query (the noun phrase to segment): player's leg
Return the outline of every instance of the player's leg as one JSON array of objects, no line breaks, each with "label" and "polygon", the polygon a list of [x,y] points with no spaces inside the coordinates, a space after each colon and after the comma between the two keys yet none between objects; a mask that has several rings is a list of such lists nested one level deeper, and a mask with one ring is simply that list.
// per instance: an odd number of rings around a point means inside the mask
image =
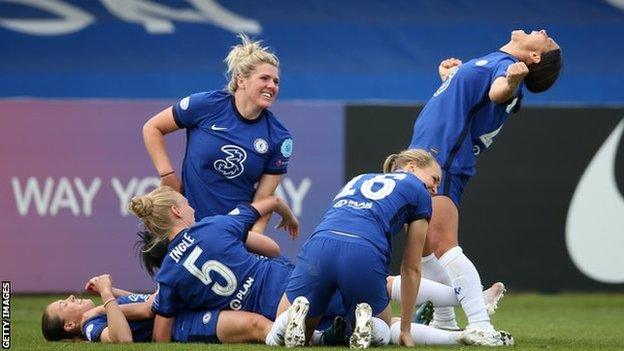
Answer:
[{"label": "player's leg", "polygon": [[[457,345],[461,344],[460,338],[461,332],[457,331],[447,331],[420,324],[412,323],[411,326],[411,334],[413,339],[416,344],[427,345]],[[391,328],[391,338],[390,340],[392,344],[399,345],[400,326],[400,322],[395,322]]]},{"label": "player's leg", "polygon": [[[441,265],[430,247],[429,240],[428,240],[425,245],[423,257],[421,263],[422,277],[448,287],[452,290],[452,281],[445,268]],[[437,307],[434,310],[434,320],[433,324],[440,328],[451,330],[458,330],[454,308],[436,304]]]},{"label": "player's leg", "polygon": [[[420,324],[411,323],[411,335],[416,344],[423,345],[466,345],[489,346],[513,346],[515,342],[513,337],[508,333],[503,331],[495,332],[491,335],[480,330],[474,329],[469,329],[462,331],[447,331]],[[391,344],[399,345],[400,325],[400,318],[391,326]]]},{"label": "player's leg", "polygon": [[356,305],[355,312],[355,322],[353,332],[350,338],[349,343],[350,348],[362,349],[370,346],[375,347],[379,347],[387,345],[390,340],[390,330],[387,322],[383,321],[388,319],[384,314],[391,315],[389,306],[380,314],[374,317],[372,308],[368,303],[363,302]]},{"label": "player's leg", "polygon": [[276,318],[272,325],[270,330],[265,340],[265,343],[270,346],[284,346],[284,337],[286,329],[288,322],[288,315],[287,311],[291,304],[284,293],[277,308],[276,314]]},{"label": "player's leg", "polygon": [[[457,306],[459,303],[452,287],[427,279],[421,279],[420,285],[417,297],[416,304],[419,305],[427,301],[431,301],[435,307],[444,306]],[[401,303],[401,291],[400,293],[401,275],[396,276],[389,276],[387,279],[388,284],[387,285],[388,293],[394,301]]]},{"label": "player's leg", "polygon": [[264,342],[273,322],[259,314],[243,311],[230,311],[208,310],[206,311],[182,311],[176,315],[172,333],[173,339],[179,342],[227,343],[256,343]]},{"label": "player's leg", "polygon": [[[453,236],[451,233],[455,233],[454,235],[455,243],[457,243],[458,221],[458,217],[452,218],[438,218],[437,214],[444,215],[444,213],[436,213],[436,209],[434,205],[429,228],[421,262],[422,277],[451,287],[453,282],[446,269],[441,265],[434,252],[439,244],[440,231],[448,232],[447,237],[452,240]],[[432,324],[437,327],[449,330],[459,330],[456,320],[454,308],[450,307],[438,307],[434,309],[434,320]],[[458,185],[455,177],[447,172],[443,172],[442,182],[438,189],[438,194],[444,196],[450,196],[457,197],[458,204],[463,188],[455,189]],[[459,183],[460,186],[466,183]]]},{"label": "player's leg", "polygon": [[348,346],[348,338],[347,336],[351,334],[350,329],[345,319],[341,315],[333,317],[324,316],[319,323],[316,330],[314,330],[310,343],[311,346]]},{"label": "player's leg", "polygon": [[327,308],[324,313],[322,318],[313,334],[310,344],[312,345],[327,346],[348,346],[348,336],[352,334],[352,329],[345,318],[347,312],[341,295],[337,290],[331,298]]},{"label": "player's leg", "polygon": [[304,296],[299,296],[293,299],[292,305],[286,294],[284,294],[278,308],[278,313],[276,319],[266,337],[265,343],[270,346],[285,346],[289,347],[304,346],[307,335],[311,336],[315,326],[321,317],[313,318],[307,317],[310,306],[308,299]]},{"label": "player's leg", "polygon": [[464,254],[458,244],[457,233],[459,216],[457,206],[449,196],[435,196],[433,200],[433,215],[431,220],[428,234],[437,257],[442,265],[447,270],[452,281],[452,285],[456,292],[463,309],[468,319],[468,326],[486,330],[494,330],[492,326],[483,300],[481,280],[475,266]]},{"label": "player's leg", "polygon": [[340,259],[348,263],[340,266],[337,270],[337,284],[347,311],[346,316],[350,321],[354,322],[354,328],[350,340],[350,348],[366,348],[370,345],[375,346],[385,345],[389,340],[389,324],[391,317],[389,307],[389,298],[386,287],[387,269],[385,265],[385,257],[379,253],[378,249],[369,244],[362,239],[353,239],[352,242],[346,243]]},{"label": "player's leg", "polygon": [[287,346],[302,346],[305,340],[310,338],[315,327],[325,311],[332,296],[335,292],[334,269],[337,263],[333,261],[342,253],[340,242],[323,236],[319,233],[311,240],[306,243],[298,257],[298,262],[290,277],[283,297],[278,308],[276,324],[279,320],[280,324],[273,329],[280,329],[284,313],[288,311],[286,327],[284,334]]},{"label": "player's leg", "polygon": [[391,317],[391,311],[389,306],[379,315],[374,318],[368,304],[368,313],[365,306],[359,306],[365,304],[357,304],[355,315],[355,338],[348,337],[353,335],[345,318],[338,316],[331,318],[329,315],[324,317],[317,327],[321,330],[315,330],[312,338],[310,344],[314,346],[348,346],[353,340],[354,347],[361,348],[366,345],[361,343],[366,339],[365,334],[370,333],[370,346],[374,347],[387,345],[390,338],[390,332],[388,324],[383,320],[389,320]]},{"label": "player's leg", "polygon": [[242,311],[222,311],[219,316],[216,329],[216,334],[220,342],[225,343],[261,343],[265,342],[267,336],[272,326],[273,322],[259,314]]},{"label": "player's leg", "polygon": [[388,305],[383,311],[372,318],[372,325],[371,346],[378,347],[388,345],[390,341],[390,324],[392,317],[392,311],[389,303]]},{"label": "player's leg", "polygon": [[[460,305],[453,288],[449,286],[432,281],[428,279],[421,279],[416,304],[421,305],[427,301],[431,301],[435,307],[446,306],[456,306]],[[505,288],[504,284],[500,282],[496,282],[489,288],[483,291],[482,295],[488,314],[492,315],[495,311],[501,298],[504,296]],[[401,285],[401,275],[396,276],[389,276],[387,279],[387,285],[388,293],[394,301],[401,303],[400,283]]]}]

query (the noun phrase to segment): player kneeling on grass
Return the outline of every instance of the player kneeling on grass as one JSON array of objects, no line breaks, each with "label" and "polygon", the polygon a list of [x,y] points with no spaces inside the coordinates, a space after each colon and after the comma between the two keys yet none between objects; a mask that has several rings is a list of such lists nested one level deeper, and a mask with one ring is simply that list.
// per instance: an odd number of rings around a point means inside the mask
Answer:
[{"label": "player kneeling on grass", "polygon": [[[299,261],[291,276],[279,309],[279,320],[287,316],[285,331],[286,346],[302,346],[318,323],[334,295],[341,295],[345,308],[345,316],[355,325],[349,342],[352,348],[364,348],[381,345],[390,338],[391,313],[389,307],[389,295],[400,296],[402,317],[399,327],[394,331],[397,344],[408,346],[424,342],[423,337],[414,334],[411,318],[420,284],[420,260],[431,211],[431,195],[435,193],[441,177],[440,167],[431,154],[423,150],[405,150],[398,154],[390,155],[384,165],[384,174],[364,174],[351,179],[334,199],[332,205],[299,255]],[[386,284],[387,270],[390,254],[390,236],[400,231],[407,224],[408,239],[402,263],[400,281],[396,279],[400,293],[388,294]],[[479,334],[468,340],[459,340],[455,334],[424,327],[425,331],[444,335],[433,342],[439,344],[471,343],[480,344]],[[282,327],[281,323],[275,322],[273,329]]]},{"label": "player kneeling on grass", "polygon": [[384,165],[384,174],[363,174],[354,178],[335,196],[329,209],[298,256],[299,260],[290,278],[278,312],[288,310],[288,323],[285,336],[287,346],[300,346],[305,344],[306,338],[318,323],[332,296],[339,293],[345,305],[346,315],[355,325],[349,345],[354,348],[368,348],[377,329],[387,329],[392,318],[386,284],[391,249],[389,239],[407,225],[407,241],[401,267],[401,308],[400,345],[413,346],[415,342],[410,333],[411,319],[420,283],[420,259],[431,214],[431,195],[435,193],[441,177],[440,167],[431,154],[423,150],[405,150],[398,154],[390,155]]}]

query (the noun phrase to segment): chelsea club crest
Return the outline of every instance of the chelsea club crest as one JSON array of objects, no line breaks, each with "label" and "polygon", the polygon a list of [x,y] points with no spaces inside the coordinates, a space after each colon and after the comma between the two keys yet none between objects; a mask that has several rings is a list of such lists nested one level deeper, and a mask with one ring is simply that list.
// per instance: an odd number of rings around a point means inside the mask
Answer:
[{"label": "chelsea club crest", "polygon": [[258,153],[263,154],[267,152],[268,150],[268,145],[267,141],[261,138],[257,138],[254,142],[253,144],[254,148]]}]

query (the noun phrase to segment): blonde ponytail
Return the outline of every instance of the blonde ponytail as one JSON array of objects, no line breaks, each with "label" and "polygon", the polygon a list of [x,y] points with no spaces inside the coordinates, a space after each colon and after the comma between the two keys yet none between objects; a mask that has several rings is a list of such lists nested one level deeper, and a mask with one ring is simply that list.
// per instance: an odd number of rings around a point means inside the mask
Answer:
[{"label": "blonde ponytail", "polygon": [[425,168],[429,166],[432,162],[436,162],[432,154],[424,150],[420,149],[407,149],[409,150],[404,150],[397,154],[392,154],[387,157],[383,164],[383,173],[389,173],[404,168],[409,162],[413,162],[417,168]]},{"label": "blonde ponytail", "polygon": [[146,195],[134,197],[128,205],[128,211],[132,213],[141,220],[147,229],[156,236],[153,241],[153,245],[145,251],[148,251],[160,241],[166,238],[173,226],[173,222],[170,213],[171,206],[177,204],[181,195],[172,188],[168,186],[161,186]]}]

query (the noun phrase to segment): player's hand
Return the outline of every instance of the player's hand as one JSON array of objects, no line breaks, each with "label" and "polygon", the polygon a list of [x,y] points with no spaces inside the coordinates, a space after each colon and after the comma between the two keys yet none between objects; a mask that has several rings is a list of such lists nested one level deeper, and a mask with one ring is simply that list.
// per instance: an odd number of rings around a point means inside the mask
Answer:
[{"label": "player's hand", "polygon": [[85,286],[85,290],[90,292],[97,293],[101,294],[106,291],[111,292],[112,290],[112,280],[109,274],[102,274],[104,275],[97,276],[90,279]]},{"label": "player's hand", "polygon": [[529,72],[528,68],[524,62],[516,62],[516,63],[509,65],[506,72],[506,78],[509,85],[516,88]]},{"label": "player's hand", "polygon": [[400,332],[399,341],[399,345],[402,346],[406,346],[411,347],[415,346],[414,340],[413,339],[410,332]]},{"label": "player's hand", "polygon": [[282,228],[288,232],[292,239],[294,239],[298,237],[299,233],[299,223],[296,217],[292,216],[288,216],[286,217],[282,217],[281,221],[280,222],[276,227],[276,229],[280,229]]},{"label": "player's hand", "polygon": [[440,64],[438,68],[439,74],[442,81],[445,81],[450,73],[452,69],[461,65],[462,65],[462,61],[456,58],[449,58],[444,60],[440,63]]},{"label": "player's hand", "polygon": [[181,180],[177,177],[175,173],[172,173],[172,174],[165,176],[161,178],[160,186],[168,186],[172,188],[181,194],[182,184]]},{"label": "player's hand", "polygon": [[86,284],[84,288],[85,291],[93,294],[96,295],[98,294],[98,292],[95,287],[96,286],[92,283],[92,279],[94,278],[91,278]]}]

